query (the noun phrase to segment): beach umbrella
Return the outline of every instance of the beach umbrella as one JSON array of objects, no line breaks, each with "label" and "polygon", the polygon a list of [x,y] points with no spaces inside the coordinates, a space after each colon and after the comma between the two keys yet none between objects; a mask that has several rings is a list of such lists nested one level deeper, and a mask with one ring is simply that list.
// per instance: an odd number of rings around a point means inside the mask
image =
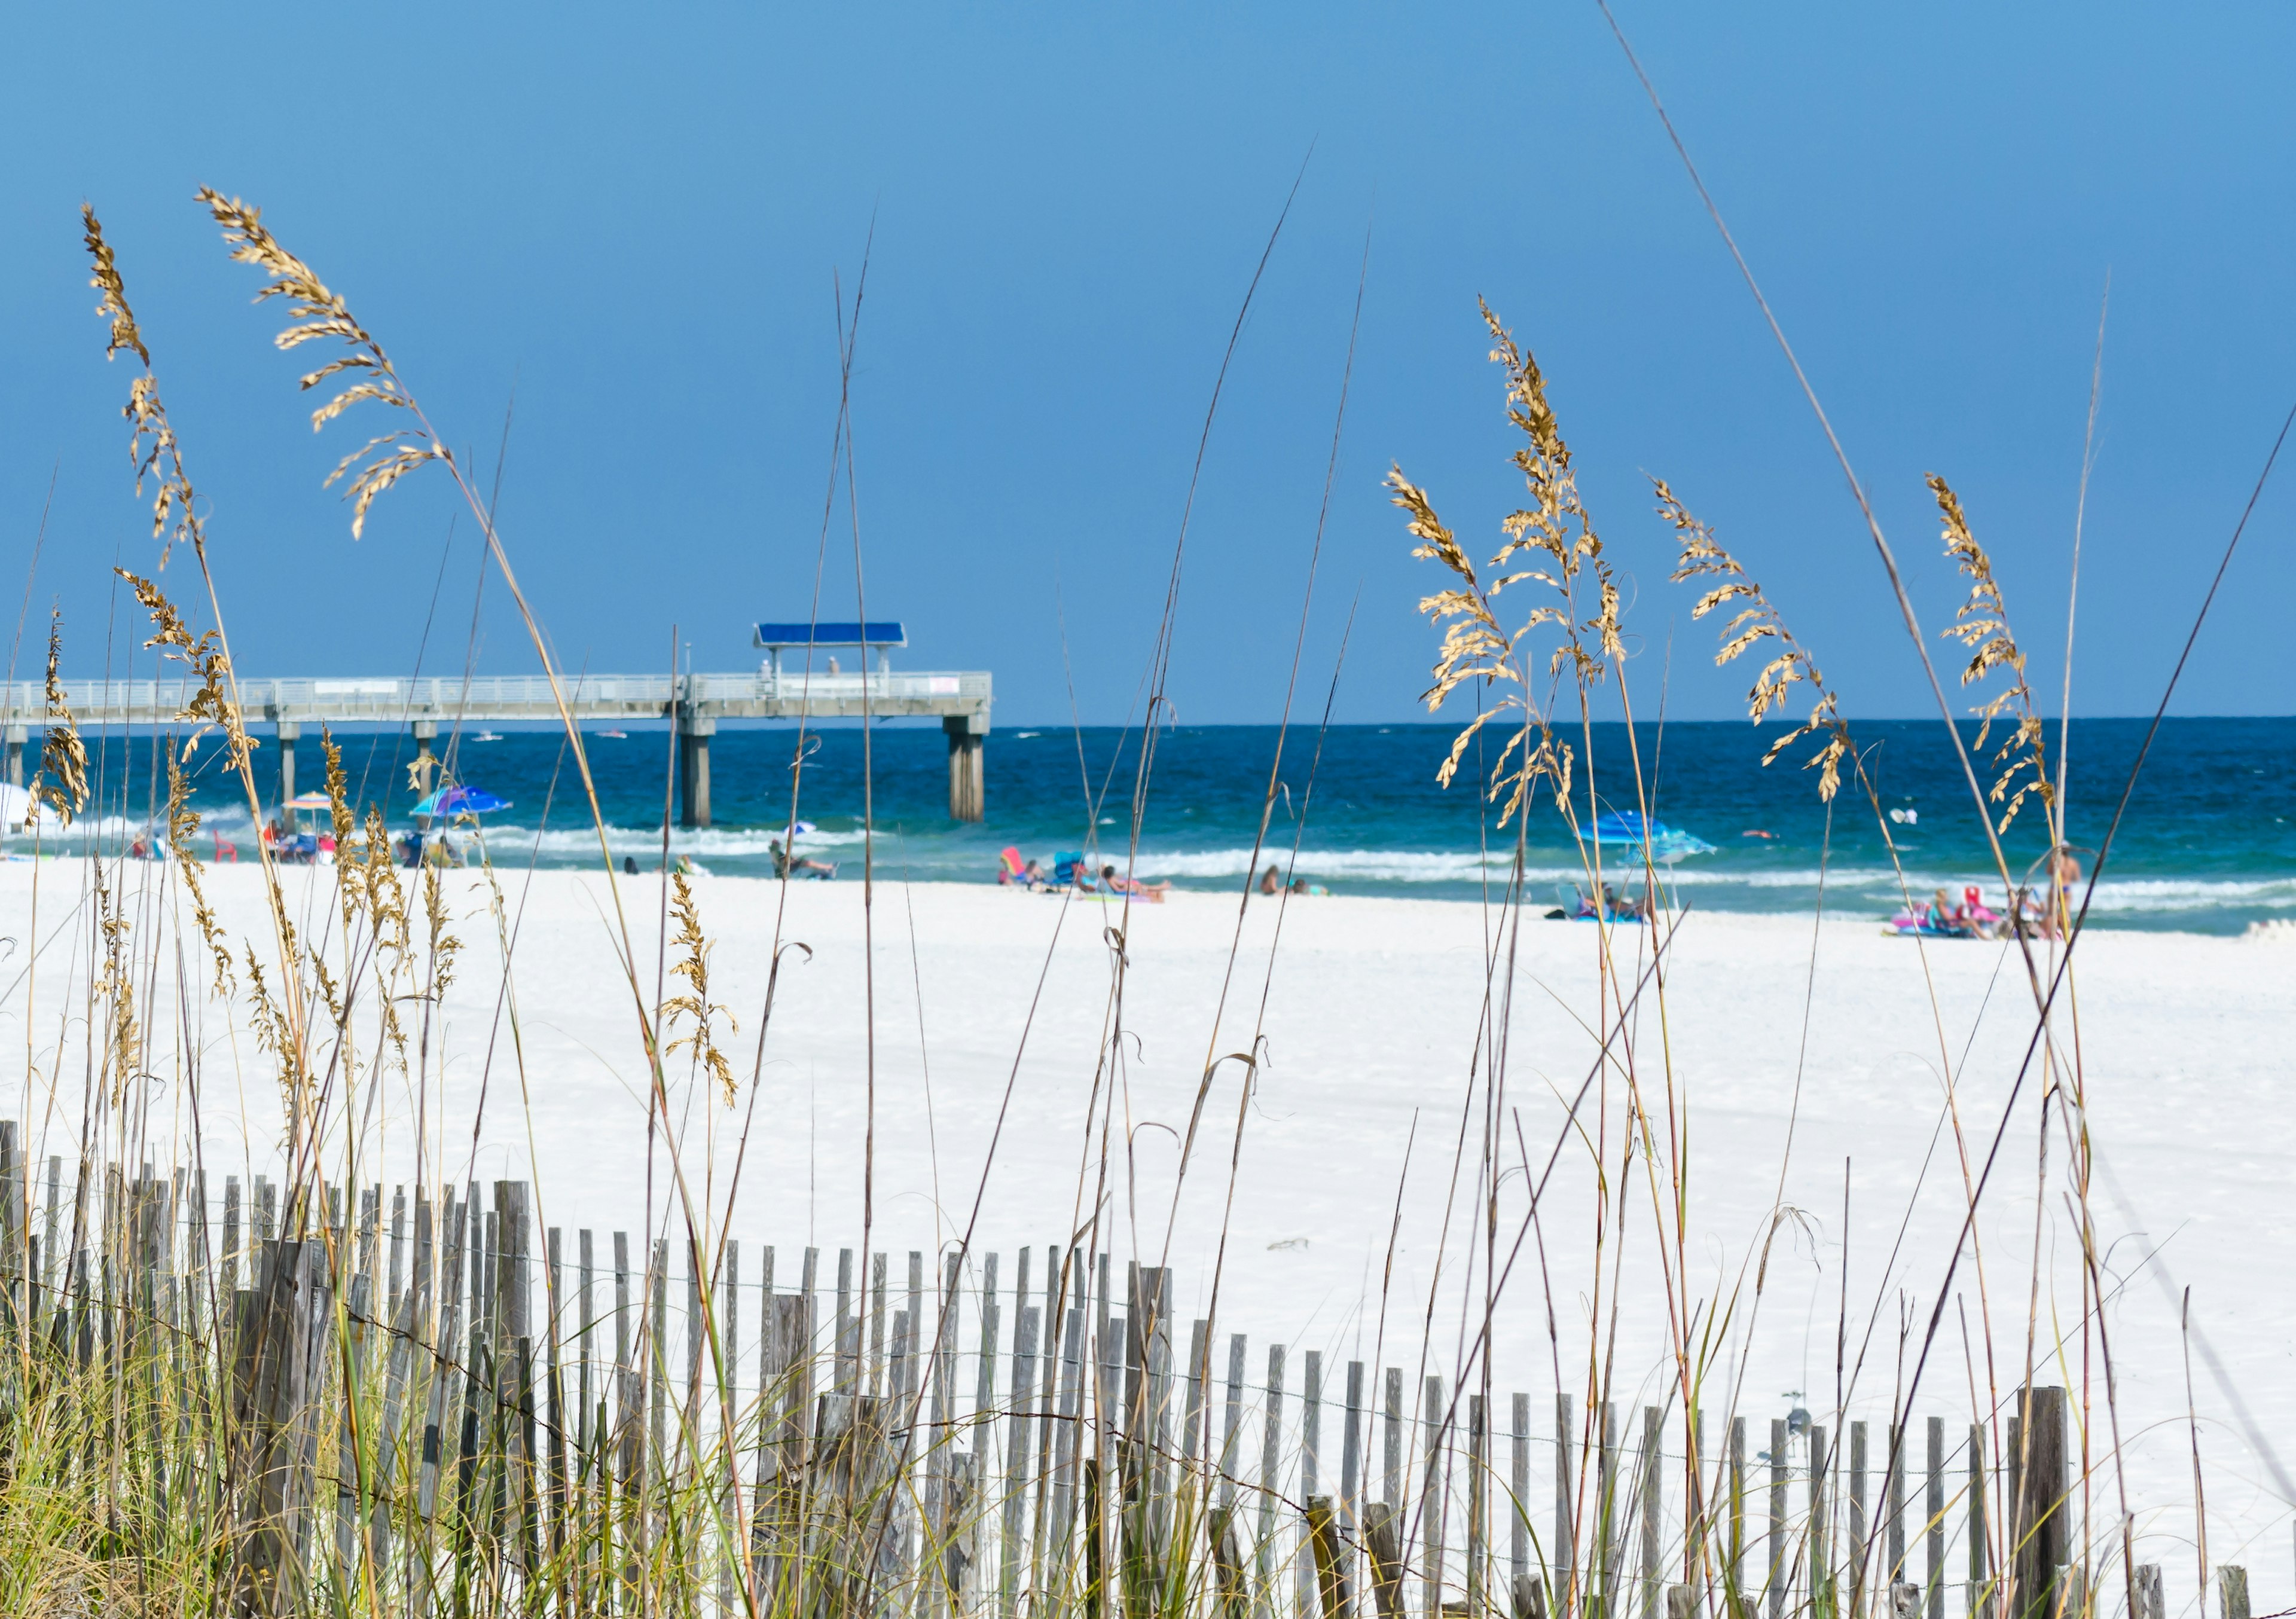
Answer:
[{"label": "beach umbrella", "polygon": [[1660,863],[1671,864],[1687,855],[1716,852],[1714,846],[1693,835],[1653,819],[1647,821],[1638,810],[1606,811],[1597,816],[1592,828],[1593,840],[1602,846],[1623,846],[1630,850],[1641,846],[1647,840],[1652,856]]},{"label": "beach umbrella", "polygon": [[314,791],[298,795],[281,807],[290,811],[326,811],[332,809],[332,799],[324,792]]},{"label": "beach umbrella", "polygon": [[437,789],[418,802],[410,812],[415,816],[444,817],[467,814],[476,815],[511,808],[511,802],[480,789],[465,786],[454,786]]}]

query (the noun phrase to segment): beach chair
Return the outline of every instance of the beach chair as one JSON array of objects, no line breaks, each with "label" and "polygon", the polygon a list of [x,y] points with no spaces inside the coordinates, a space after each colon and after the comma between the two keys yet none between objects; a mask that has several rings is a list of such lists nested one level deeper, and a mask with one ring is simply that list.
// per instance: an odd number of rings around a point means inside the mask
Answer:
[{"label": "beach chair", "polygon": [[1000,886],[1024,883],[1025,864],[1016,846],[1008,846],[1000,851],[997,880]]},{"label": "beach chair", "polygon": [[1073,886],[1077,879],[1077,871],[1086,858],[1082,851],[1056,853],[1052,879],[1053,887],[1063,888]]}]

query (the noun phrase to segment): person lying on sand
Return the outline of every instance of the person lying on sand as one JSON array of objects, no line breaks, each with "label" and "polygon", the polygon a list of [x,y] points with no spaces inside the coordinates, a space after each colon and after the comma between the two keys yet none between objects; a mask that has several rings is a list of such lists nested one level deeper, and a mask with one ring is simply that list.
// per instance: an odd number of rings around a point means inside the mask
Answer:
[{"label": "person lying on sand", "polygon": [[794,874],[816,877],[824,879],[834,878],[835,867],[833,863],[818,862],[805,856],[794,856],[784,849],[779,838],[773,838],[769,842],[775,878],[784,879]]},{"label": "person lying on sand", "polygon": [[1153,903],[1161,904],[1173,885],[1168,879],[1152,886],[1137,879],[1122,876],[1111,863],[1102,867],[1101,877],[1108,893],[1146,897]]}]

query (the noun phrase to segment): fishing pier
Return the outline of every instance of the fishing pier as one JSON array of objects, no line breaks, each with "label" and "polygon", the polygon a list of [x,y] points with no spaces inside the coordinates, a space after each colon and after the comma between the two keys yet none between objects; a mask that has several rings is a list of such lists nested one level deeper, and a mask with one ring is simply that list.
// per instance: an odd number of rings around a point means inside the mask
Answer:
[{"label": "fishing pier", "polygon": [[[578,724],[668,722],[677,732],[681,825],[710,826],[710,741],[723,720],[802,721],[939,717],[948,742],[948,814],[960,822],[980,822],[985,805],[984,743],[989,726],[992,676],[987,672],[896,672],[885,667],[835,673],[783,668],[785,646],[762,642],[775,655],[756,673],[627,675],[586,674],[561,677],[565,713]],[[404,726],[411,732],[418,756],[431,753],[441,729],[504,722],[561,722],[560,697],[545,676],[242,679],[237,685],[242,719],[251,732],[275,739],[279,802],[297,795],[297,743],[307,727]],[[65,681],[62,695],[82,732],[175,727],[194,687],[182,680]],[[47,722],[46,695],[40,682],[0,684],[0,732],[4,734],[7,780],[22,785],[26,745],[36,747]],[[898,631],[898,626],[823,626],[815,647],[840,644],[827,634],[835,629]]]}]

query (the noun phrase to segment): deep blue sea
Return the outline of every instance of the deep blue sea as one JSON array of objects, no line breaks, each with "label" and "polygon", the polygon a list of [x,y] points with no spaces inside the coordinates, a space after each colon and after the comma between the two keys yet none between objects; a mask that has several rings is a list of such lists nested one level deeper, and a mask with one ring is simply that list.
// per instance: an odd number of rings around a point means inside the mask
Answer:
[{"label": "deep blue sea", "polygon": [[[2296,916],[2296,719],[2178,719],[2165,723],[2128,804],[2091,918],[2096,925],[2236,932],[2258,919]],[[1513,842],[1465,771],[1448,790],[1435,777],[1454,731],[1447,724],[1293,728],[1284,740],[1266,858],[1336,892],[1470,900],[1503,882]],[[1655,816],[1715,846],[1670,869],[1679,901],[1700,908],[1804,912],[1816,901],[1822,859],[1828,912],[1888,915],[1897,894],[1871,805],[1847,787],[1828,815],[1796,753],[1762,768],[1767,732],[1742,724],[1676,724],[1636,728]],[[986,739],[987,821],[964,827],[946,816],[946,744],[939,728],[882,724],[869,739],[881,877],[990,882],[1003,846],[1047,861],[1060,850],[1094,849],[1122,863],[1137,772],[1139,733],[1107,728],[999,728]],[[1144,800],[1137,870],[1188,888],[1231,890],[1244,879],[1279,739],[1275,727],[1180,727],[1158,733]],[[1954,752],[1940,724],[1906,722],[1857,726],[1886,807],[1908,816],[1891,827],[1919,895],[1944,883],[2000,887]],[[560,735],[517,731],[488,741],[464,734],[448,754],[461,779],[512,801],[487,822],[487,842],[497,864],[567,866],[594,862],[597,845]],[[713,827],[672,830],[668,846],[713,872],[769,873],[768,836],[790,821],[794,727],[720,731],[712,748]],[[799,789],[800,849],[858,876],[864,808],[863,735],[849,724],[814,732]],[[587,740],[614,850],[648,866],[659,859],[669,763],[668,737],[659,728]],[[2076,721],[2071,736],[2069,838],[2092,863],[2122,792],[2145,722]],[[406,822],[407,737],[368,732],[341,739],[354,790],[383,800],[394,825]],[[102,835],[115,838],[144,820],[149,744],[112,741],[96,763],[106,789]],[[1530,816],[1528,859],[1533,899],[1550,902],[1556,884],[1583,874],[1564,822],[1549,803]],[[1603,804],[1630,809],[1636,798],[1625,727],[1608,724],[1593,733],[1594,782]],[[2047,841],[2035,800],[2005,839],[2015,870],[2038,860]],[[204,787],[197,801],[218,830],[244,836],[248,817],[229,795]],[[301,786],[320,786],[319,746],[307,734],[299,755]],[[275,770],[266,738],[261,780]]]}]

